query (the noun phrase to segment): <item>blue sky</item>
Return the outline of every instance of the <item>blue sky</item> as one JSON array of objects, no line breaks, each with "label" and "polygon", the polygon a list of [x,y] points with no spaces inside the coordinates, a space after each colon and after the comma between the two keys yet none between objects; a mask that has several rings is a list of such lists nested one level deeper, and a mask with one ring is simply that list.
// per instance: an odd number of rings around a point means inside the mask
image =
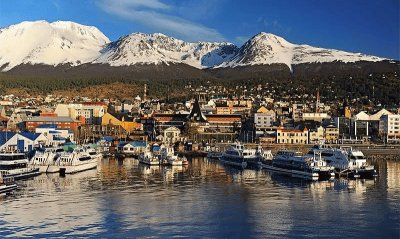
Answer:
[{"label": "blue sky", "polygon": [[261,31],[268,32],[281,36],[293,43],[302,43],[320,47],[337,49],[354,52],[358,52],[396,59],[400,59],[400,19],[399,14],[400,0],[292,0],[178,0],[0,0],[0,28],[23,21],[38,20],[54,21],[59,20],[68,20],[78,22],[85,25],[93,25],[97,27],[112,40],[116,40],[121,36],[134,32],[142,32],[149,33],[160,32],[186,41],[228,41],[240,45],[247,39]]}]

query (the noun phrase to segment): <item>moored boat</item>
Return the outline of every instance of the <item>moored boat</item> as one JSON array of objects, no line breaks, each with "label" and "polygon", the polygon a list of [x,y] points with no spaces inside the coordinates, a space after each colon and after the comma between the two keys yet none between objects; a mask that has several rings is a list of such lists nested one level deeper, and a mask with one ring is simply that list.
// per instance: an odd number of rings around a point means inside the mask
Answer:
[{"label": "moored boat", "polygon": [[35,176],[40,175],[39,168],[34,167],[29,165],[29,161],[24,153],[16,152],[0,152],[0,172],[4,179],[12,178],[15,180],[30,178]]},{"label": "moored boat", "polygon": [[59,161],[58,165],[60,169],[60,174],[70,174],[79,172],[92,169],[97,168],[98,161],[98,157],[96,156],[92,156],[82,147],[76,147],[73,152],[66,152],[61,155]]},{"label": "moored boat", "polygon": [[315,155],[312,157],[304,156],[299,152],[294,151],[290,150],[279,150],[270,162],[266,161],[263,162],[263,168],[287,174],[293,177],[299,177],[311,180],[318,180],[329,179],[334,177],[333,167],[328,167],[325,161],[320,158],[315,157]]},{"label": "moored boat", "polygon": [[37,149],[34,155],[29,164],[32,166],[39,168],[39,172],[44,173],[54,173],[59,172],[59,167],[55,165],[57,164],[59,158],[64,151],[62,148],[41,148]]},{"label": "moored boat", "polygon": [[1,172],[0,175],[0,194],[8,193],[16,189],[17,189],[17,185],[15,183],[13,178],[4,179],[2,176]]},{"label": "moored boat", "polygon": [[238,167],[243,169],[247,167],[247,162],[245,158],[244,152],[244,146],[238,142],[229,146],[225,152],[224,152],[220,158],[220,161],[225,164]]},{"label": "moored boat", "polygon": [[351,147],[347,147],[333,148],[321,144],[313,146],[307,154],[308,155],[312,155],[315,153],[319,153],[329,166],[334,166],[336,173],[340,176],[346,176],[350,178],[372,178],[378,176],[377,172],[373,165],[368,165],[365,155],[360,150],[356,150]]}]

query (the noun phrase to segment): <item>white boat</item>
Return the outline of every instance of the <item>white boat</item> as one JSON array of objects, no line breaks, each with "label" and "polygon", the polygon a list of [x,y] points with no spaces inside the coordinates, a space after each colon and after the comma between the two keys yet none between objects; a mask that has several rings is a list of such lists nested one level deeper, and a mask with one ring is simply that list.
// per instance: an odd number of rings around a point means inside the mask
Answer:
[{"label": "white boat", "polygon": [[40,175],[39,168],[34,167],[29,165],[29,161],[24,153],[16,152],[0,152],[0,172],[2,175],[3,179],[12,178],[16,180],[28,178]]},{"label": "white boat", "polygon": [[378,175],[376,171],[372,165],[367,165],[366,158],[363,153],[359,150],[355,150],[351,147],[346,147],[334,148],[328,147],[322,144],[319,144],[310,149],[307,155],[312,155],[315,153],[319,153],[324,160],[329,164],[327,165],[333,166],[337,172],[341,175],[347,175],[348,177],[359,178],[370,178],[374,177]]},{"label": "white boat", "polygon": [[329,167],[326,162],[320,156],[319,158],[314,155],[311,157],[307,156],[303,156],[300,152],[289,150],[279,150],[272,160],[268,163],[263,162],[263,168],[283,173],[290,175],[294,177],[299,177],[312,180],[325,179],[330,179],[334,177],[333,167]]},{"label": "white boat", "polygon": [[88,151],[84,148],[82,147],[78,147],[73,150],[73,152],[66,152],[61,155],[59,160],[58,165],[60,169],[60,174],[70,174],[79,172],[92,169],[97,168],[98,162],[98,157],[95,155],[90,155]]},{"label": "white boat", "polygon": [[17,189],[17,185],[14,183],[14,179],[13,178],[3,179],[3,178],[0,172],[0,194],[3,194],[8,193],[16,189]]},{"label": "white boat", "polygon": [[256,154],[256,150],[245,149],[244,145],[243,145],[239,142],[236,143],[231,145],[230,145],[226,151],[224,152],[220,158],[220,160],[222,163],[230,165],[239,167],[243,169],[247,167],[248,163],[249,162],[253,163],[253,161],[257,162],[260,160],[260,156]]},{"label": "white boat", "polygon": [[[160,155],[160,159],[162,160],[163,164],[167,164],[173,166],[181,166],[184,164],[184,158],[180,157],[175,153],[174,149],[171,145],[165,146],[164,144],[161,148]],[[186,159],[185,161],[187,161],[187,159],[185,158]]]},{"label": "white boat", "polygon": [[62,148],[40,148],[38,149],[37,149],[33,157],[30,162],[30,165],[39,168],[39,172],[46,173],[54,173],[59,172],[59,168],[57,165],[59,158],[64,151]]},{"label": "white boat", "polygon": [[139,154],[138,159],[141,163],[149,165],[160,165],[159,151],[159,147],[158,144],[155,144],[151,146],[149,143],[146,147],[145,151]]}]

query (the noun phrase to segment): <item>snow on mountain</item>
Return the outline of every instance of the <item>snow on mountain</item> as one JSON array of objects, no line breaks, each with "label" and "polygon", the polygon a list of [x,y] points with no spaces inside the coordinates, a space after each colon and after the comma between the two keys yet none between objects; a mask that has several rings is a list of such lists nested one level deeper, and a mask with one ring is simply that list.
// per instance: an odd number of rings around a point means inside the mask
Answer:
[{"label": "snow on mountain", "polygon": [[100,56],[100,51],[104,45],[111,41],[106,36],[95,27],[81,25],[73,22],[63,21],[59,21],[51,23],[44,21],[36,21],[32,22],[24,22],[1,29],[0,30],[0,67],[6,64],[8,64],[2,71],[6,71],[22,63],[57,65],[63,63],[68,63],[75,65],[92,61]]},{"label": "snow on mountain", "polygon": [[197,68],[213,67],[229,60],[237,52],[237,47],[229,43],[211,43],[207,42],[189,43],[159,33],[151,34],[135,33],[121,38],[115,42],[110,43],[102,52],[102,55],[93,63],[105,63],[114,66],[141,64],[180,63],[188,64]]},{"label": "snow on mountain", "polygon": [[43,21],[35,21],[33,22],[25,22],[0,29],[0,70],[7,71],[18,65],[25,63],[55,65],[66,63],[73,65],[77,65],[85,63],[101,63],[116,66],[140,64],[183,63],[197,68],[230,67],[252,65],[266,65],[276,63],[282,63],[290,66],[302,63],[340,61],[344,62],[369,61],[381,61],[386,59],[373,56],[369,56],[358,53],[352,53],[336,50],[320,48],[304,45],[293,44],[278,36],[262,32],[256,35],[249,40],[240,48],[230,43],[216,43],[204,42],[190,43],[158,33],[152,34],[135,33],[122,37],[116,41],[112,42],[101,32],[95,27],[81,25],[73,22],[61,21],[50,23]]},{"label": "snow on mountain", "polygon": [[370,56],[358,53],[352,53],[336,50],[313,47],[308,45],[299,45],[293,44],[278,36],[272,34],[261,32],[250,39],[240,48],[236,55],[232,57],[232,60],[221,64],[220,67],[230,67],[250,65],[261,65],[277,63],[282,63],[288,65],[291,70],[292,65],[304,63],[321,62],[327,62],[340,61],[345,62],[368,61],[381,61],[386,59],[373,56]]}]

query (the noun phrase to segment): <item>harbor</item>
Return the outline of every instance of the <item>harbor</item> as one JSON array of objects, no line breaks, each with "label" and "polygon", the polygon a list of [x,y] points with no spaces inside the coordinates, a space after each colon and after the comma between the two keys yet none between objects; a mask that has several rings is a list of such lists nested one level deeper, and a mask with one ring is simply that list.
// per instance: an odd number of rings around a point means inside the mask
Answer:
[{"label": "harbor", "polygon": [[[301,233],[302,237],[309,238],[334,236],[341,238],[347,237],[358,238],[397,238],[399,225],[398,202],[400,162],[391,160],[367,161],[377,168],[379,176],[373,179],[350,179],[340,178],[322,181],[312,181],[294,178],[266,170],[239,169],[225,165],[218,161],[200,157],[190,158],[188,166],[148,166],[131,157],[119,160],[111,157],[99,160],[98,168],[61,177],[57,174],[43,174],[28,180],[17,181],[18,189],[11,194],[0,197],[0,217],[1,237],[21,237],[35,235],[39,237],[118,237],[122,235],[129,237],[154,237],[161,238],[179,236],[195,238],[216,237],[222,238],[235,237],[257,238],[262,237],[276,237],[295,238]],[[346,227],[355,221],[363,221],[363,227]],[[319,227],[309,227],[318,223]]]}]

